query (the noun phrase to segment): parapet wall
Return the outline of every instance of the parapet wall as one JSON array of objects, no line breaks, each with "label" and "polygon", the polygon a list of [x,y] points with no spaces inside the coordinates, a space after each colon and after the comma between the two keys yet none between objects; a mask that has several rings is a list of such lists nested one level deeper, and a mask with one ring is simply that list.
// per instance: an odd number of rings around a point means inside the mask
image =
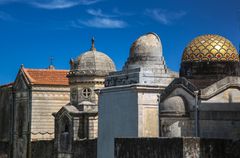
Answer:
[{"label": "parapet wall", "polygon": [[31,142],[31,158],[54,158],[53,145],[53,140],[48,141],[46,140],[42,141],[39,141]]},{"label": "parapet wall", "polygon": [[[97,152],[97,139],[92,139],[94,140],[88,140],[74,141],[73,148],[72,156],[69,157],[74,158],[96,158]],[[31,142],[31,150],[29,154],[31,155],[31,158],[55,158],[57,157],[57,153],[54,152],[54,140],[45,140],[41,141],[35,141]],[[10,155],[10,147],[8,143],[6,142],[0,142],[0,158],[10,158],[9,153]],[[23,149],[26,150],[28,149]]]},{"label": "parapet wall", "polygon": [[220,139],[211,139],[189,138],[115,138],[115,158],[240,158],[240,141],[236,141]]},{"label": "parapet wall", "polygon": [[74,153],[73,158],[97,158],[97,139],[91,139],[93,140],[88,140],[76,141],[74,142],[73,147]]},{"label": "parapet wall", "polygon": [[9,143],[5,142],[1,142],[0,140],[0,158],[8,158],[9,156],[8,155],[10,151],[9,152],[10,147],[9,149]]}]

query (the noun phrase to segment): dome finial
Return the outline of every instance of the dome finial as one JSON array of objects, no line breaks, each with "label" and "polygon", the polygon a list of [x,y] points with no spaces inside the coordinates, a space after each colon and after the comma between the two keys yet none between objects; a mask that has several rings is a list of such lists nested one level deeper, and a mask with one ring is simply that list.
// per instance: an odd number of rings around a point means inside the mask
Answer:
[{"label": "dome finial", "polygon": [[52,55],[49,59],[50,60],[50,64],[48,68],[50,70],[54,70],[55,68],[53,64],[54,57],[53,59]]},{"label": "dome finial", "polygon": [[91,42],[92,42],[91,49],[89,50],[93,51],[96,51],[95,44],[95,40],[93,36]]}]

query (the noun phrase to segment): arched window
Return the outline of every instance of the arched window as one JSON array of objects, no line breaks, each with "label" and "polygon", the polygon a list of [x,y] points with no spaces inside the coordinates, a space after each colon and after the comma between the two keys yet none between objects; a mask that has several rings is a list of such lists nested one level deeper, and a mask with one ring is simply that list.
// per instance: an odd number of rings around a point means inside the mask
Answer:
[{"label": "arched window", "polygon": [[71,149],[69,149],[70,145],[70,131],[68,122],[65,122],[65,124],[63,124],[60,137],[60,148],[61,152],[67,152]]},{"label": "arched window", "polygon": [[68,124],[65,124],[65,128],[64,132],[68,132],[69,134],[69,128]]}]

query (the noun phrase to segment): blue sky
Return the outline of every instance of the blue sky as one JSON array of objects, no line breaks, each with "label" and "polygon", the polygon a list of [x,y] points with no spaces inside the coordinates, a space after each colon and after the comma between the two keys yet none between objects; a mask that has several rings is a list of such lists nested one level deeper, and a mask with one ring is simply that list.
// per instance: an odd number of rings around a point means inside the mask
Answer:
[{"label": "blue sky", "polygon": [[28,68],[46,68],[49,64],[49,58],[53,55],[55,67],[59,69],[69,69],[69,62],[70,58],[75,58],[80,54],[90,48],[91,42],[91,37],[94,36],[96,41],[95,45],[98,50],[107,53],[114,61],[119,71],[128,57],[130,47],[133,41],[143,34],[149,32],[156,32],[162,40],[164,56],[168,67],[178,72],[182,53],[184,48],[194,37],[204,34],[218,34],[228,38],[237,48],[240,42],[240,0],[150,0],[146,1],[140,0],[0,0],[0,50],[1,60],[0,65],[1,69],[0,78],[0,84],[8,83],[14,80],[17,72],[21,64]]}]

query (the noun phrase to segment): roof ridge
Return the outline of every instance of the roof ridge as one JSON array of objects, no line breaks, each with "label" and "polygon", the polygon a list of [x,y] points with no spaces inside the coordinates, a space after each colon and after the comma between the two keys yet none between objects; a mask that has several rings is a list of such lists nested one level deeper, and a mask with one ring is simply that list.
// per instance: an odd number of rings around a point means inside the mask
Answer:
[{"label": "roof ridge", "polygon": [[66,69],[46,69],[40,68],[42,69],[32,68],[23,68],[26,70],[30,70],[43,71],[70,71]]}]

